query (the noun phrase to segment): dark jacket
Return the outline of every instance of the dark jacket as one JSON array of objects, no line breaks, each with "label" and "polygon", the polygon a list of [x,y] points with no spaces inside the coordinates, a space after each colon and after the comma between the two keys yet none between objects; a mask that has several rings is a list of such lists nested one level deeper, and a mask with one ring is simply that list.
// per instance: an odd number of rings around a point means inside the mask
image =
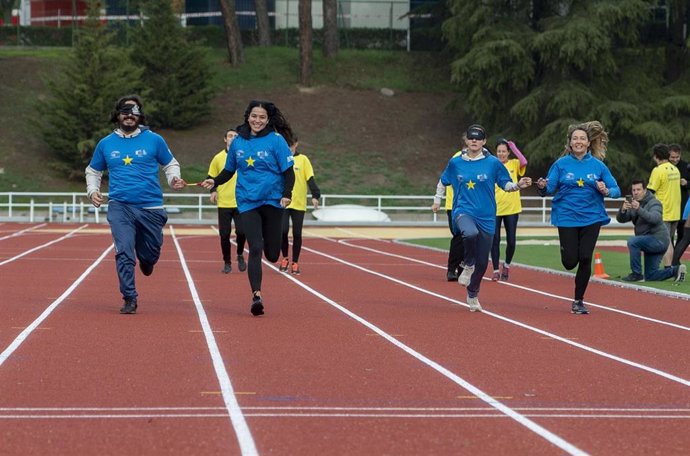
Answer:
[{"label": "dark jacket", "polygon": [[663,210],[661,202],[656,198],[652,192],[647,191],[644,197],[640,202],[640,206],[638,210],[631,209],[624,211],[620,208],[615,219],[620,223],[625,223],[631,221],[634,225],[634,231],[636,236],[650,235],[664,242],[667,246],[670,242],[670,235],[663,221]]}]

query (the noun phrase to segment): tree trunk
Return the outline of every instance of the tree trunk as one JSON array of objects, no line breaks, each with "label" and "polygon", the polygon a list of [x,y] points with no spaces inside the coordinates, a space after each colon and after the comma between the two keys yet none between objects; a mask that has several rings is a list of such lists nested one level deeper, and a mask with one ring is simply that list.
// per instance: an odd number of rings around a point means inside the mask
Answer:
[{"label": "tree trunk", "polygon": [[688,50],[686,46],[687,28],[688,6],[686,0],[675,0],[666,2],[669,9],[669,19],[668,40],[666,48],[666,60],[665,77],[666,81],[670,83],[679,79],[683,73],[685,69],[688,56]]},{"label": "tree trunk", "polygon": [[312,40],[313,36],[312,19],[312,0],[299,0],[299,36],[300,58],[300,66],[299,83],[305,86],[311,86],[312,68]]},{"label": "tree trunk", "polygon": [[339,42],[337,18],[338,11],[337,10],[338,0],[323,0],[323,45],[322,50],[323,56],[327,58],[334,57],[337,55],[339,48]]},{"label": "tree trunk", "polygon": [[229,60],[232,66],[236,67],[243,63],[244,63],[244,57],[242,41],[236,14],[235,0],[219,0],[226,35]]},{"label": "tree trunk", "polygon": [[255,0],[255,7],[259,46],[271,46],[271,31],[268,13],[267,0]]}]

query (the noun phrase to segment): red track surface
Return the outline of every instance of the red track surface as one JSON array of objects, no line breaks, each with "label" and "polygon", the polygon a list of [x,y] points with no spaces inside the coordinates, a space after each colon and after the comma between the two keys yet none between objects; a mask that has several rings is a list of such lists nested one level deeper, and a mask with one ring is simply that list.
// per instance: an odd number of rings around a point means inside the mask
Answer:
[{"label": "red track surface", "polygon": [[690,453],[690,322],[689,301],[591,283],[586,295],[592,314],[578,317],[569,313],[573,279],[514,267],[509,284],[484,281],[480,297],[485,313],[471,314],[465,306],[465,289],[445,281],[445,254],[382,240],[307,238],[300,263],[303,273],[295,278],[264,265],[265,317],[251,317],[247,273],[221,274],[217,237],[211,230],[178,226],[168,229],[162,258],[151,278],[138,274],[139,314],[122,316],[108,227],[87,227],[64,237],[81,226],[4,224],[0,226],[0,455],[15,454],[375,455],[552,455],[575,454],[622,455],[678,455]]}]

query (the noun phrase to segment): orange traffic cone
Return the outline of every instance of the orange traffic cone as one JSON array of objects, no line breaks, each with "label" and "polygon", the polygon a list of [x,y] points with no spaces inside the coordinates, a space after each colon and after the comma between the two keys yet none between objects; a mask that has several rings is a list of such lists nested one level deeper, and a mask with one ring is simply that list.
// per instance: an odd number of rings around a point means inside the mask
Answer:
[{"label": "orange traffic cone", "polygon": [[594,277],[600,278],[603,279],[608,279],[611,277],[610,276],[606,274],[604,267],[603,261],[602,261],[600,253],[596,252],[598,253],[595,253],[594,268]]}]

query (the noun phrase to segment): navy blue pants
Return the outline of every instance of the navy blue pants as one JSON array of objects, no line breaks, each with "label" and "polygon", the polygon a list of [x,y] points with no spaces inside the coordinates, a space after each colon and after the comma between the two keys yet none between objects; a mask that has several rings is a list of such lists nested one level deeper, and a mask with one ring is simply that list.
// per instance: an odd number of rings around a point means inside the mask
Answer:
[{"label": "navy blue pants", "polygon": [[479,293],[482,278],[487,268],[494,234],[485,232],[480,229],[472,216],[465,214],[459,214],[455,219],[456,232],[459,232],[463,239],[464,251],[464,262],[465,266],[474,266],[475,268],[467,287],[468,297],[476,297]]},{"label": "navy blue pants", "polygon": [[163,242],[163,230],[168,218],[165,209],[140,209],[111,199],[108,205],[107,219],[110,225],[116,252],[116,266],[122,298],[138,298],[135,286],[135,268],[137,260],[153,265],[158,262]]}]

